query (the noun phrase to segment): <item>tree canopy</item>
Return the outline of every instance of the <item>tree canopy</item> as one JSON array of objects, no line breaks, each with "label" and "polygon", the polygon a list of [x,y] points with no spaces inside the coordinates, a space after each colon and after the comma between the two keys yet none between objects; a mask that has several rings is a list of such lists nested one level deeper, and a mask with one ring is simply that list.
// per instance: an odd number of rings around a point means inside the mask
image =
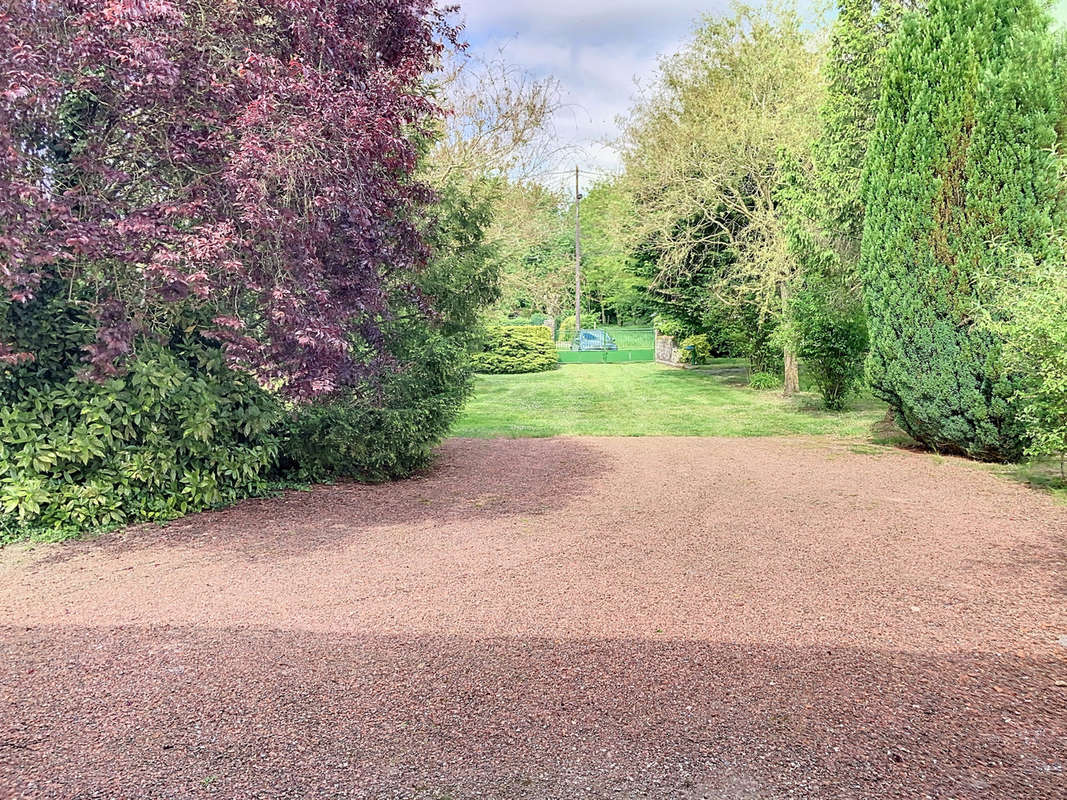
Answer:
[{"label": "tree canopy", "polygon": [[[0,276],[6,303],[28,301],[50,275],[69,285],[72,301],[86,306],[96,331],[88,350],[94,374],[114,375],[141,335],[164,334],[175,326],[192,327],[224,343],[229,356],[296,398],[328,392],[374,370],[392,283],[425,263],[428,253],[420,227],[421,212],[432,199],[432,191],[413,177],[421,141],[431,138],[440,110],[422,86],[453,32],[431,0],[260,0],[234,5],[188,0],[12,1],[0,23],[0,68],[12,81],[0,98]],[[9,362],[34,357],[8,344],[2,356]]]}]

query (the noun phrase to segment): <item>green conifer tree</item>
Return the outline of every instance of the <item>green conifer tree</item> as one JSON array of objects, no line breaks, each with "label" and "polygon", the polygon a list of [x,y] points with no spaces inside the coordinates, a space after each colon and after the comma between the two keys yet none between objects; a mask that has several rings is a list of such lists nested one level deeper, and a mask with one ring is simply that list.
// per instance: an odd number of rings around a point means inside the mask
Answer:
[{"label": "green conifer tree", "polygon": [[833,26],[826,66],[827,92],[820,114],[821,130],[813,149],[816,214],[823,229],[829,234],[843,270],[855,274],[863,230],[862,171],[869,140],[876,118],[887,46],[899,26],[903,11],[902,0],[839,0],[837,18]]},{"label": "green conifer tree", "polygon": [[925,14],[907,17],[888,54],[877,122],[868,149],[864,182],[865,222],[861,261],[871,338],[868,372],[875,392],[890,404],[902,426],[918,440],[933,448],[990,460],[1012,460],[1020,456],[1026,443],[1017,416],[1015,379],[1002,368],[1001,342],[987,327],[977,325],[982,287],[1005,275],[1022,251],[1041,261],[1063,214],[1056,148],[1063,107],[1061,51],[1043,7],[1037,0],[933,0]]}]

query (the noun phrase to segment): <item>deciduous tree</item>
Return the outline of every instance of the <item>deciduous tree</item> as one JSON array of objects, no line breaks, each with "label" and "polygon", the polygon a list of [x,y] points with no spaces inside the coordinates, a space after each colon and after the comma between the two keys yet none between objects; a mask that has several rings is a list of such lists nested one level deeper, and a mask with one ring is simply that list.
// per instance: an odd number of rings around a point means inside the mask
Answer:
[{"label": "deciduous tree", "polygon": [[[294,397],[309,397],[357,381],[382,364],[380,328],[396,278],[414,271],[428,257],[419,220],[433,193],[413,177],[421,141],[433,135],[439,111],[422,84],[453,32],[431,0],[254,0],[238,3],[197,0],[10,0],[0,18],[0,280],[5,302],[26,302],[49,275],[71,286],[72,303],[83,297],[97,329],[88,353],[92,371],[101,376],[115,373],[140,338],[187,326],[224,342],[229,356]],[[33,358],[7,348],[5,360]]]},{"label": "deciduous tree", "polygon": [[[641,222],[637,234],[659,258],[660,274],[655,281],[670,282],[672,273],[691,265],[695,254],[728,250],[731,257],[717,260],[724,270],[713,287],[725,302],[756,302],[762,315],[780,315],[784,311],[797,266],[785,243],[777,197],[784,154],[805,152],[815,137],[822,87],[819,77],[820,44],[793,8],[781,6],[758,10],[742,6],[729,18],[706,18],[685,50],[662,63],[658,83],[634,108],[623,140],[627,187],[637,202]],[[795,358],[790,350],[787,354],[787,392],[796,388]]]}]

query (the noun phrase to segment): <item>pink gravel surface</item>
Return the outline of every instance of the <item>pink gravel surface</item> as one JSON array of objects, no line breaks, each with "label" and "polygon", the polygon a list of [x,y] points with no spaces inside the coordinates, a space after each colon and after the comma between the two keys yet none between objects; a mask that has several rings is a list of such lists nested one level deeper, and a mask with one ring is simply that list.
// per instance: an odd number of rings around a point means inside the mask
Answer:
[{"label": "pink gravel surface", "polygon": [[398,485],[325,487],[86,542],[0,550],[0,797],[91,798],[909,798],[1067,798],[1067,507],[964,462],[899,451],[856,452],[845,443],[811,439],[563,439],[448,442],[430,474]]}]

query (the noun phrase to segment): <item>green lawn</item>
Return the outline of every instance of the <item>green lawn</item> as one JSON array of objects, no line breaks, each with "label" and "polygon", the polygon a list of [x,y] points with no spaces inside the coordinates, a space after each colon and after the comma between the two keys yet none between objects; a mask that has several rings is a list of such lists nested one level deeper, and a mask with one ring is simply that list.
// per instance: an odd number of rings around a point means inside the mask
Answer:
[{"label": "green lawn", "polygon": [[799,434],[824,434],[868,438],[872,425],[885,416],[885,405],[868,398],[859,401],[849,413],[829,413],[819,409],[817,397],[808,393],[787,401],[779,392],[759,392],[748,389],[742,361],[718,361],[712,371],[682,370],[648,363],[626,364],[567,364],[554,371],[527,375],[478,376],[476,390],[451,432],[457,437],[540,437],[558,435],[608,435],[765,436]]}]

